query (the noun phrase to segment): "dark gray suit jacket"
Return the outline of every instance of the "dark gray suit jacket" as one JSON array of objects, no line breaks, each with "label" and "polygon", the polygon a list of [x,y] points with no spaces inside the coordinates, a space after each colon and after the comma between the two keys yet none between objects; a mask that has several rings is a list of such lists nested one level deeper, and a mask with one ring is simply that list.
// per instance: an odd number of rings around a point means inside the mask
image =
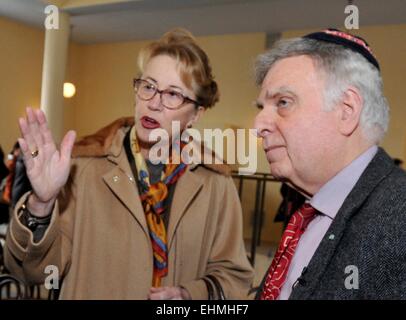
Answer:
[{"label": "dark gray suit jacket", "polygon": [[[395,166],[392,160],[383,149],[379,148],[377,153],[364,172],[344,202],[306,269],[295,286],[289,299],[406,299],[406,173],[401,169]],[[356,289],[356,277],[358,272],[358,289]],[[261,291],[264,281],[260,285],[259,293]]]}]

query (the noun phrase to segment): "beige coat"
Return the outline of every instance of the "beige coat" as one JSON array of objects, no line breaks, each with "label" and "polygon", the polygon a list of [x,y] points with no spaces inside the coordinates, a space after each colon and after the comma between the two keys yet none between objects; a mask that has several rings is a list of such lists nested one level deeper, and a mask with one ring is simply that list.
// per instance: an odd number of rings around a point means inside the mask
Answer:
[{"label": "beige coat", "polygon": [[[33,243],[32,233],[17,219],[17,211],[27,196],[19,200],[10,225],[5,253],[6,266],[13,273],[28,283],[43,283],[47,275],[44,271],[47,265],[58,266],[62,282],[60,299],[146,299],[152,282],[153,261],[151,244],[145,217],[139,197],[137,187],[123,145],[124,136],[129,127],[120,127],[128,123],[128,119],[119,123],[76,145],[70,178],[64,191],[59,197],[54,209],[51,223],[40,243]],[[214,274],[221,283],[228,299],[246,298],[253,279],[253,271],[247,259],[242,236],[242,214],[239,199],[231,177],[226,174],[225,166],[191,165],[177,183],[170,212],[168,231],[169,273],[163,280],[163,286],[181,285],[189,291],[193,299],[207,299],[207,291],[204,282],[200,278],[208,274]]]}]

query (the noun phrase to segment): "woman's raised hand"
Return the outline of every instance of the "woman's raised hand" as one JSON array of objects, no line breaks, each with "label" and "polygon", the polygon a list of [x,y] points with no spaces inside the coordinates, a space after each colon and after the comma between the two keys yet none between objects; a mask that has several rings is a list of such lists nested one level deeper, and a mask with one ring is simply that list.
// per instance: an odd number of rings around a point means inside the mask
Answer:
[{"label": "woman's raised hand", "polygon": [[42,110],[34,110],[27,107],[26,114],[26,118],[20,118],[19,122],[22,138],[18,139],[24,158],[27,175],[32,187],[33,193],[29,200],[28,205],[30,211],[38,217],[42,217],[49,214],[57,196],[67,180],[70,172],[70,162],[72,150],[76,135],[75,131],[69,131],[63,139],[59,150],[57,149],[53,138],[51,132],[48,127],[45,115]]}]

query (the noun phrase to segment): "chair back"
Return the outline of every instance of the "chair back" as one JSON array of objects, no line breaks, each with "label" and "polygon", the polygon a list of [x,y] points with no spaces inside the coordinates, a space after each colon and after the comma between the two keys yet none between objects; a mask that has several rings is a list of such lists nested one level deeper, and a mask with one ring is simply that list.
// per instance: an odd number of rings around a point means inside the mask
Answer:
[{"label": "chair back", "polygon": [[23,285],[18,279],[11,275],[7,274],[3,274],[1,275],[0,276],[0,300],[13,300],[22,299],[24,298],[24,294]]}]

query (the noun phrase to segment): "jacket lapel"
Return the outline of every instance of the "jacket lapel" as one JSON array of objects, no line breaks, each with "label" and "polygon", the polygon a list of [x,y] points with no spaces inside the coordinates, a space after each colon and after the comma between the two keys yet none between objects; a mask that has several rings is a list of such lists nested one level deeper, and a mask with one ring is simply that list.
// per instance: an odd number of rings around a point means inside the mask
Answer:
[{"label": "jacket lapel", "polygon": [[143,209],[138,194],[137,186],[133,177],[132,176],[131,171],[127,174],[118,167],[115,168],[103,175],[103,179],[112,192],[113,192],[127,208],[137,221],[140,225],[149,238],[149,233]]},{"label": "jacket lapel", "polygon": [[[149,232],[143,208],[139,196],[137,184],[133,176],[123,145],[123,141],[126,133],[131,127],[126,127],[113,131],[116,133],[109,148],[106,152],[95,156],[102,156],[106,155],[108,160],[116,165],[114,168],[104,174],[102,178],[108,187],[127,208],[138,222],[144,231],[147,237],[149,237]],[[190,204],[202,187],[203,182],[195,172],[199,164],[195,163],[188,166],[187,170],[181,178],[177,181],[174,195],[171,203],[168,231],[168,251],[173,242],[175,232],[182,218]],[[225,174],[230,170],[227,166],[214,166],[210,169]]]},{"label": "jacket lapel", "polygon": [[181,178],[177,182],[170,210],[170,214],[168,230],[168,250],[170,250],[177,227],[182,217],[190,204],[203,185],[203,183],[193,171],[189,165],[187,170]]},{"label": "jacket lapel", "polygon": [[149,239],[149,232],[143,208],[139,196],[137,184],[132,173],[123,145],[123,141],[126,130],[118,132],[116,139],[113,142],[107,157],[108,160],[115,164],[114,168],[104,174],[103,179],[108,187],[127,208],[142,228]]},{"label": "jacket lapel", "polygon": [[[317,249],[308,266],[305,274],[301,277],[307,285],[297,285],[288,299],[309,299],[317,286],[327,267],[336,249],[339,245],[347,224],[355,214],[359,211],[363,204],[376,186],[392,171],[394,167],[392,159],[386,153],[383,149],[379,148],[377,153],[365,170],[358,181],[355,186],[346,199],[337,214],[329,229]],[[329,235],[334,235],[333,240]]]}]

